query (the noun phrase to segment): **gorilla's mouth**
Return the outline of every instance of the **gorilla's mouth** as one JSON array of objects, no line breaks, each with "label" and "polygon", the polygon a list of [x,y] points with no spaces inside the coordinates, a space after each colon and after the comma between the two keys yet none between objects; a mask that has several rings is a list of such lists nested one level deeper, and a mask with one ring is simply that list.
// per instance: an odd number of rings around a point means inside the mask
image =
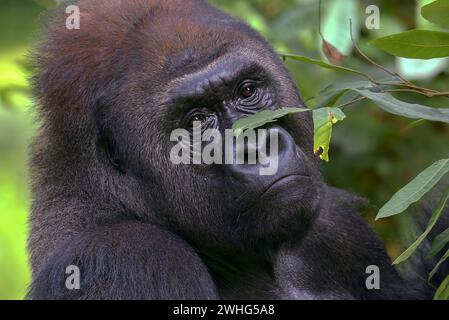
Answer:
[{"label": "gorilla's mouth", "polygon": [[286,187],[290,187],[294,184],[299,180],[303,180],[305,178],[309,178],[309,176],[302,174],[290,174],[292,175],[288,175],[281,177],[273,182],[272,184],[265,189],[259,197],[261,200],[264,196],[269,195],[272,193],[277,193],[281,192]]},{"label": "gorilla's mouth", "polygon": [[[246,215],[254,210],[264,207],[264,204],[271,203],[274,201],[278,201],[281,203],[291,203],[296,201],[300,201],[302,197],[302,193],[300,189],[307,185],[303,180],[311,178],[307,175],[303,174],[291,174],[282,176],[275,180],[267,187],[250,201],[248,203],[245,207],[241,208],[242,215]],[[279,198],[285,198],[285,201]]]}]

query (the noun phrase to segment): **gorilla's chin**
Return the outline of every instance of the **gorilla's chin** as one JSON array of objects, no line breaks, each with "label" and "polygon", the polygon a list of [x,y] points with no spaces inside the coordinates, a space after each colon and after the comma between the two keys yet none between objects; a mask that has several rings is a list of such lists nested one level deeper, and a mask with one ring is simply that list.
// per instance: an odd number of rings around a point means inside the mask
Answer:
[{"label": "gorilla's chin", "polygon": [[293,234],[295,239],[305,234],[313,221],[317,216],[319,200],[318,186],[314,183],[309,176],[295,174],[280,178],[267,188],[257,199],[251,203],[251,206],[242,216],[244,224],[253,226],[254,237],[261,239],[265,239],[281,240],[291,238]]}]

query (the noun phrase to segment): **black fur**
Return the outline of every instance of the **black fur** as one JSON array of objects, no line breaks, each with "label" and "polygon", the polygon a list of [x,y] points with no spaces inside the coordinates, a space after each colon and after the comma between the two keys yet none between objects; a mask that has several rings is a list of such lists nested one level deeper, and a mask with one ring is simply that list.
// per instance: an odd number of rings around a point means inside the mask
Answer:
[{"label": "black fur", "polygon": [[[281,299],[351,299],[428,298],[399,277],[393,268],[380,240],[355,211],[357,199],[343,192],[328,188],[322,180],[317,159],[313,152],[313,125],[309,112],[283,118],[274,126],[280,130],[280,160],[278,173],[271,177],[260,177],[257,166],[174,166],[169,159],[171,131],[182,126],[189,111],[201,107],[216,117],[215,127],[221,130],[231,127],[234,121],[257,110],[304,105],[293,81],[279,58],[266,41],[242,22],[227,15],[200,0],[80,0],[81,30],[66,30],[64,11],[56,12],[50,21],[45,40],[35,56],[37,74],[34,83],[34,93],[39,102],[42,127],[33,147],[33,202],[29,244],[33,274],[30,297],[36,299],[221,299],[236,298]],[[366,266],[376,264],[381,270],[381,290],[367,290],[364,284]],[[256,81],[259,100],[251,104],[234,94],[245,80]],[[69,290],[65,287],[66,267],[77,264],[81,271],[81,290]]]}]

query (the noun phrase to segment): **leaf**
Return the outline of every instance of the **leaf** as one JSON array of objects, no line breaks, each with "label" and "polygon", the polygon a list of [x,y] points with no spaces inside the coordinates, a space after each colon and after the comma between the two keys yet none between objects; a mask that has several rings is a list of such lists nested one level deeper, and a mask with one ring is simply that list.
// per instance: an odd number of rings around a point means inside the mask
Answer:
[{"label": "leaf", "polygon": [[268,123],[274,122],[278,119],[287,115],[292,114],[311,111],[310,109],[296,108],[282,108],[274,111],[268,110],[262,111],[244,118],[240,119],[233,124],[232,128],[234,131],[234,135],[239,136],[244,131],[248,129],[255,129],[264,125]]},{"label": "leaf", "polygon": [[449,172],[449,159],[444,159],[436,162],[422,172],[412,181],[394,195],[380,210],[376,218],[376,220],[387,217],[396,215],[404,211],[412,204],[418,201],[440,181],[445,174]]},{"label": "leaf", "polygon": [[[390,87],[383,85],[377,85],[372,82],[368,80],[359,80],[355,81],[351,80],[349,81],[338,81],[326,86],[326,87],[319,92],[322,94],[344,90],[366,89],[379,90],[386,90]],[[388,77],[379,81],[385,83],[397,83],[399,79],[392,77]]]},{"label": "leaf", "polygon": [[449,242],[449,228],[443,232],[436,237],[435,238],[432,243],[431,248],[428,254],[429,258],[433,257],[441,251]]},{"label": "leaf", "polygon": [[408,130],[411,129],[418,127],[427,122],[427,120],[423,119],[418,119],[420,120],[416,120],[407,125],[406,129]]},{"label": "leaf", "polygon": [[363,72],[348,68],[334,65],[323,62],[324,61],[314,59],[299,55],[294,54],[282,53],[278,53],[283,57],[288,58],[299,61],[311,64],[317,65],[324,68],[333,70],[343,72],[365,76]]},{"label": "leaf", "polygon": [[276,38],[284,42],[290,42],[294,41],[295,43],[298,41],[298,37],[302,30],[310,29],[311,26],[315,25],[318,18],[318,2],[313,2],[311,3],[304,3],[299,6],[295,7],[280,14],[280,16],[274,20],[271,26],[272,34],[276,35]]},{"label": "leaf", "polygon": [[422,16],[427,20],[440,26],[447,28],[449,28],[449,2],[446,0],[437,0],[421,8],[421,12]]},{"label": "leaf", "polygon": [[321,99],[312,109],[319,109],[327,107],[333,107],[347,92],[347,90],[342,90],[340,91],[336,91],[327,93],[323,95]]},{"label": "leaf", "polygon": [[448,58],[438,58],[426,60],[419,59],[397,58],[397,62],[396,62],[399,73],[405,78],[409,80],[425,80],[434,78],[446,69],[448,64],[449,60]]},{"label": "leaf", "polygon": [[430,281],[436,273],[440,267],[449,257],[449,250],[447,250],[445,254],[443,256],[438,262],[433,269],[429,274],[428,279]]},{"label": "leaf", "polygon": [[347,56],[342,53],[335,47],[331,44],[325,40],[323,38],[322,50],[329,62],[333,65],[337,65],[339,66],[346,60]]},{"label": "leaf", "polygon": [[435,293],[434,298],[434,300],[449,300],[449,274],[443,281]]},{"label": "leaf", "polygon": [[444,32],[416,29],[376,39],[371,42],[371,44],[393,55],[407,58],[424,59],[428,59],[444,57],[449,57],[449,33]]},{"label": "leaf", "polygon": [[251,3],[247,2],[240,1],[229,4],[229,9],[234,13],[238,15],[241,19],[246,21],[250,26],[265,36],[269,35],[270,30],[267,25],[267,23],[263,15],[259,13]]},{"label": "leaf", "polygon": [[[396,63],[399,73],[405,78],[409,80],[421,80],[432,79],[446,69],[449,61],[447,58],[438,58],[426,60],[418,59],[397,58]],[[420,28],[430,30],[438,30],[436,25],[432,24],[421,16],[421,8],[433,1],[431,0],[417,0],[416,9],[416,22],[417,28]]]},{"label": "leaf", "polygon": [[21,50],[10,55],[2,56],[0,59],[0,71],[1,69],[0,78],[0,89],[4,89],[10,87],[22,88],[24,89],[28,88],[28,80],[29,74],[19,63],[21,56],[22,58],[26,50]]},{"label": "leaf", "polygon": [[[416,250],[422,242],[427,236],[435,225],[443,213],[443,211],[449,198],[449,188],[443,195],[437,207],[433,213],[430,219],[427,227],[423,234],[407,249],[393,262],[394,265],[402,262],[408,259]],[[449,162],[449,158],[447,161]]]},{"label": "leaf", "polygon": [[[325,11],[322,24],[323,25],[322,32],[324,40],[339,52],[343,56],[349,56],[353,49],[353,43],[351,38],[350,25],[350,21],[352,21],[353,31],[355,39],[358,36],[360,28],[359,9],[359,1],[355,0],[327,0],[329,1],[323,2]],[[326,48],[324,45],[322,49]],[[325,53],[327,58],[329,56]],[[329,62],[333,63],[330,59]]]},{"label": "leaf", "polygon": [[386,112],[397,115],[413,119],[424,119],[433,121],[449,123],[449,109],[429,107],[417,104],[413,104],[398,100],[388,93],[382,92],[377,92],[366,89],[353,89],[361,95],[373,101]]},{"label": "leaf", "polygon": [[329,161],[329,151],[333,125],[340,121],[344,120],[346,116],[341,109],[337,108],[323,108],[319,109],[313,110],[314,129],[314,152],[319,155],[322,160]]}]

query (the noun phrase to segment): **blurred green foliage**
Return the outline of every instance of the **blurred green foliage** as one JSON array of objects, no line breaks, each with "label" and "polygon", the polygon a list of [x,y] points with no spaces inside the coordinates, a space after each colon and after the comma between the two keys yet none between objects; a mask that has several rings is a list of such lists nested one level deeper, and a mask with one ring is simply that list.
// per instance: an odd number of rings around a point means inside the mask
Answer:
[{"label": "blurred green foliage", "polygon": [[[39,15],[47,9],[31,0],[1,0],[0,5],[0,299],[16,299],[23,298],[30,276],[26,253],[27,215],[29,208],[29,180],[26,168],[27,147],[34,131],[32,100],[29,95],[27,51],[32,48],[39,33]],[[348,116],[344,123],[335,127],[331,153],[331,161],[322,165],[328,183],[352,191],[371,200],[373,205],[363,213],[386,241],[388,250],[394,258],[400,253],[400,229],[408,226],[401,220],[405,217],[374,223],[373,219],[378,209],[399,189],[434,161],[448,156],[449,126],[438,123],[423,122],[419,126],[409,127],[410,120],[384,113],[367,102],[349,107],[345,112]],[[277,1],[255,0],[211,0],[217,5],[247,21],[269,39],[278,51],[301,54],[322,60],[318,30],[318,0],[287,0]],[[416,19],[415,1],[405,0],[392,1],[384,0],[357,1],[360,21],[366,19],[365,8],[373,3],[381,7],[381,30],[360,29],[358,41],[361,48],[379,63],[392,69],[402,64],[392,57],[381,51],[367,45],[369,40],[412,28],[423,22]],[[331,82],[351,79],[351,75],[344,75],[310,65],[288,60],[286,64],[297,82],[307,103],[314,103],[318,92]],[[420,85],[443,91],[448,91],[449,73],[446,63],[443,70],[440,63],[438,73],[421,70]],[[381,75],[379,71],[352,53],[344,65],[376,75]],[[442,107],[447,106],[447,100],[440,98],[429,100],[423,97],[406,95],[400,99]],[[415,62],[405,67],[414,70],[430,67]]]}]

